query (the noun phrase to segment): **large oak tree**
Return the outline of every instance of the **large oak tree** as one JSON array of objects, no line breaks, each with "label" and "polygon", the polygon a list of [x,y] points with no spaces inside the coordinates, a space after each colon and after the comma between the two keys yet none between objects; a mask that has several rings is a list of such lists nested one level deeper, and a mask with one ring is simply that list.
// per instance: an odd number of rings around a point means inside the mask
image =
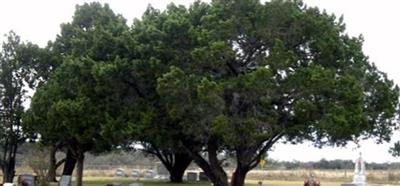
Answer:
[{"label": "large oak tree", "polygon": [[[174,66],[157,79],[157,90],[169,118],[175,125],[171,130],[177,130],[180,135],[182,144],[188,149],[195,162],[202,168],[215,185],[228,186],[227,176],[222,166],[222,160],[218,155],[227,151],[232,152],[236,160],[236,168],[232,180],[232,185],[243,185],[246,173],[256,166],[265,153],[280,139],[295,143],[311,139],[317,146],[328,145],[344,145],[349,141],[353,141],[363,138],[375,137],[379,140],[388,140],[397,115],[398,103],[398,87],[374,66],[362,52],[362,37],[351,37],[346,34],[343,19],[304,5],[299,1],[282,1],[278,0],[262,3],[257,0],[214,0],[211,4],[195,3],[188,9],[171,5],[162,14],[156,10],[149,10],[144,16],[142,23],[137,22],[133,29],[141,29],[147,31],[143,41],[153,56],[161,65]],[[139,27],[144,23],[148,27]]]}]

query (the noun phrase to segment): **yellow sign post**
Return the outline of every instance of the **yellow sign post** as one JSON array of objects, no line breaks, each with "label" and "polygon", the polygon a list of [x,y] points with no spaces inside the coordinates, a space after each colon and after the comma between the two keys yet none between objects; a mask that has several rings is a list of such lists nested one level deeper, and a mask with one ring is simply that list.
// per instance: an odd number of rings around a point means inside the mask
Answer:
[{"label": "yellow sign post", "polygon": [[261,168],[262,169],[263,169],[266,163],[266,160],[262,159],[261,159],[259,163]]}]

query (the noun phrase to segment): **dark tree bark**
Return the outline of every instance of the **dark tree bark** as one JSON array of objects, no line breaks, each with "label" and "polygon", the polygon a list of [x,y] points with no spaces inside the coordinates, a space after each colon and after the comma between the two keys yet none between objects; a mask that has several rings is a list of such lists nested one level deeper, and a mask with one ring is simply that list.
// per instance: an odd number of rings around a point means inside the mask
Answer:
[{"label": "dark tree bark", "polygon": [[56,145],[51,145],[49,148],[49,165],[49,169],[46,178],[47,181],[52,182],[56,182],[56,159],[55,154],[56,156],[57,149]]},{"label": "dark tree bark", "polygon": [[231,180],[231,186],[243,186],[245,184],[245,180],[247,172],[249,171],[248,168],[243,167],[241,166],[237,166],[234,173],[233,174]]},{"label": "dark tree bark", "polygon": [[12,183],[15,176],[15,167],[16,155],[18,144],[17,140],[14,139],[12,135],[10,138],[6,140],[5,144],[5,148],[2,161],[3,182],[4,183]]},{"label": "dark tree bark", "polygon": [[82,186],[83,184],[83,178],[84,162],[84,153],[82,152],[78,152],[77,161],[77,179],[76,177],[77,186]]},{"label": "dark tree bark", "polygon": [[68,149],[67,152],[64,165],[63,171],[62,175],[66,175],[71,176],[73,172],[77,161],[75,157],[73,155],[72,151]]},{"label": "dark tree bark", "polygon": [[57,177],[56,173],[57,169],[63,164],[65,163],[66,159],[67,158],[64,158],[57,162],[56,155],[57,152],[59,148],[59,145],[51,145],[49,148],[49,163],[50,161],[49,169],[47,174],[46,179],[48,182],[57,182],[56,175]]},{"label": "dark tree bark", "polygon": [[270,139],[266,140],[261,140],[252,144],[247,144],[246,146],[242,146],[238,145],[235,150],[236,157],[237,163],[235,171],[232,176],[231,181],[231,186],[243,186],[245,183],[246,176],[249,171],[257,166],[265,153],[271,148],[273,144],[277,142],[282,136],[282,134],[274,134]]},{"label": "dark tree bark", "polygon": [[7,163],[6,161],[4,168],[3,166],[3,183],[12,183],[15,175],[15,158],[10,159]]},{"label": "dark tree bark", "polygon": [[147,153],[155,155],[161,162],[165,168],[166,168],[170,175],[170,182],[175,183],[181,183],[183,180],[183,176],[185,171],[190,164],[193,160],[189,153],[184,150],[186,149],[183,149],[179,150],[181,151],[173,152],[169,150],[161,150],[152,145],[150,147],[145,150],[143,150]]},{"label": "dark tree bark", "polygon": [[[284,135],[280,134],[274,134],[270,139],[266,140],[266,139],[256,142],[252,145],[246,146],[242,146],[238,145],[235,150],[236,158],[237,162],[237,166],[231,180],[230,186],[243,186],[245,183],[245,179],[248,172],[252,169],[256,167],[263,156],[272,146],[275,143]],[[217,159],[218,151],[218,145],[213,139],[209,139],[206,150],[208,154],[207,160],[200,154],[201,150],[201,145],[195,143],[195,142],[185,139],[187,140],[182,140],[183,145],[187,148],[194,161],[204,172],[215,186],[228,186],[228,178],[222,166],[222,161]]]},{"label": "dark tree bark", "polygon": [[186,153],[175,153],[174,155],[175,159],[174,163],[169,171],[170,175],[170,181],[174,183],[182,183],[183,179],[182,180],[185,171],[192,161],[192,159],[190,155]]},{"label": "dark tree bark", "polygon": [[222,166],[222,162],[217,158],[217,144],[212,142],[208,143],[207,147],[208,157],[208,161],[201,156],[200,154],[200,150],[195,150],[198,148],[193,147],[193,143],[191,143],[187,140],[183,141],[182,142],[189,152],[192,157],[194,161],[204,172],[213,184],[215,186],[228,186],[228,179],[226,173],[223,168]]}]

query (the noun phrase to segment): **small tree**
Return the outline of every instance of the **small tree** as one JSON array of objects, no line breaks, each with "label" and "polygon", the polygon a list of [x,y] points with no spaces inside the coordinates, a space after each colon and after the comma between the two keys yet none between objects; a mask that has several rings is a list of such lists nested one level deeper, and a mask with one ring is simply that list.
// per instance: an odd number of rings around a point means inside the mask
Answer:
[{"label": "small tree", "polygon": [[[110,148],[110,145],[104,145],[97,140],[114,142],[104,135],[101,137],[99,130],[104,129],[101,134],[106,134],[107,127],[99,126],[102,124],[111,124],[113,119],[105,114],[106,106],[99,108],[103,105],[107,104],[106,95],[101,94],[97,94],[96,85],[96,81],[91,71],[97,63],[106,63],[112,61],[119,56],[128,55],[125,36],[129,36],[129,29],[124,20],[120,15],[116,15],[107,5],[103,5],[99,3],[86,3],[77,7],[71,23],[62,24],[60,33],[55,42],[49,45],[49,54],[52,54],[53,58],[60,66],[51,72],[43,86],[40,87],[33,97],[31,108],[26,117],[29,124],[26,128],[31,128],[35,132],[41,135],[43,142],[58,148],[66,149],[66,157],[63,174],[72,174],[76,161],[78,164],[78,184],[82,184],[83,161],[85,151],[94,150],[102,151]],[[84,136],[80,135],[83,130],[87,132]]]},{"label": "small tree", "polygon": [[29,71],[21,59],[21,53],[19,53],[20,39],[14,32],[10,32],[7,37],[7,41],[2,44],[2,49],[0,52],[0,132],[0,149],[1,155],[0,160],[0,164],[3,174],[3,182],[12,182],[15,175],[15,171],[16,155],[19,144],[25,139],[21,127],[21,118],[24,111],[23,103],[27,95],[27,91],[24,86],[25,80],[28,79]]},{"label": "small tree", "polygon": [[24,154],[24,160],[27,165],[31,168],[38,178],[38,180],[41,186],[45,186],[49,184],[48,183],[47,177],[50,165],[49,159],[50,153],[49,155],[50,150],[49,149],[45,147],[41,147],[37,144],[33,144],[33,147],[29,148],[28,152]]}]

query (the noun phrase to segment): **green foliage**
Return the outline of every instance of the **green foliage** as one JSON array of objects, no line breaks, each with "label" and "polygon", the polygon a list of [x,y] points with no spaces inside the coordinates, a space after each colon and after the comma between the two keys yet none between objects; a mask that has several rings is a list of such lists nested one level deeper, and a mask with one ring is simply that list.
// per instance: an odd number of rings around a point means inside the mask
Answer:
[{"label": "green foliage", "polygon": [[393,147],[390,148],[389,153],[393,154],[392,155],[392,156],[399,157],[400,155],[400,142],[396,142]]},{"label": "green foliage", "polygon": [[0,130],[0,150],[1,154],[0,165],[3,175],[3,182],[12,182],[15,172],[16,153],[19,145],[25,138],[25,137],[21,129],[21,120],[24,109],[23,103],[27,95],[27,91],[24,85],[30,73],[29,69],[21,59],[22,54],[20,51],[21,44],[20,39],[12,30],[7,36],[7,40],[2,44],[0,54]]},{"label": "green foliage", "polygon": [[122,122],[112,112],[116,105],[112,102],[114,95],[107,95],[100,91],[105,87],[98,83],[99,66],[107,64],[119,59],[130,55],[129,51],[129,29],[122,17],[113,13],[109,6],[98,3],[85,4],[77,7],[72,22],[61,25],[61,33],[53,43],[49,43],[42,60],[50,62],[50,69],[47,74],[39,71],[38,76],[43,78],[41,85],[32,99],[31,107],[24,118],[26,130],[39,135],[42,143],[64,147],[78,160],[78,185],[82,185],[82,177],[84,153],[88,151],[100,152],[109,150],[113,145],[117,145],[117,140],[122,138],[115,133],[119,130],[123,131],[124,127],[119,127]]},{"label": "green foliage", "polygon": [[[132,55],[127,51],[129,47],[129,29],[124,18],[113,13],[109,6],[98,3],[85,4],[77,7],[71,23],[61,25],[61,33],[53,43],[49,43],[48,48],[43,51],[41,62],[51,62],[51,70],[44,80],[44,85],[39,88],[32,99],[31,107],[25,117],[26,129],[40,134],[42,142],[49,143],[61,142],[68,146],[79,144],[83,146],[85,150],[104,150],[116,141],[117,135],[110,132],[116,133],[117,125],[121,123],[113,112],[117,104],[121,103],[116,96],[109,91],[105,91],[104,80],[98,78],[104,73],[108,73],[107,69],[120,61],[119,57]],[[54,56],[50,60],[46,55]]]},{"label": "green foliage", "polygon": [[120,15],[115,15],[107,4],[104,6],[97,2],[89,3],[86,3],[80,6],[77,6],[71,23],[62,24],[61,29],[61,33],[57,37],[56,41],[52,45],[57,55],[80,57],[85,56],[97,61],[105,61],[112,60],[119,55],[129,55],[128,51],[129,45],[127,45],[129,41],[128,28],[126,24],[126,20]]},{"label": "green foliage", "polygon": [[[215,0],[209,5],[197,2],[187,9],[179,6],[171,5],[163,12],[149,8],[140,21],[136,20],[133,27],[133,37],[138,43],[138,49],[144,58],[159,61],[159,71],[152,72],[157,79],[156,88],[161,103],[166,112],[168,119],[175,124],[173,130],[179,131],[186,147],[196,154],[200,154],[199,149],[207,149],[208,154],[218,154],[210,151],[228,150],[237,154],[239,169],[245,172],[256,166],[262,155],[278,140],[282,138],[289,142],[296,143],[311,139],[316,146],[329,145],[344,145],[349,141],[355,141],[363,137],[375,137],[380,141],[389,139],[398,115],[399,88],[373,65],[362,52],[362,37],[351,37],[346,35],[343,20],[314,8],[309,8],[297,1],[270,1],[263,4],[256,0],[235,1]],[[209,165],[221,164],[217,162]]]},{"label": "green foliage", "polygon": [[[47,80],[37,91],[32,101],[31,108],[26,116],[27,128],[40,133],[45,141],[62,141],[71,146],[77,146],[84,151],[96,149],[103,150],[113,144],[141,142],[147,150],[171,153],[187,151],[216,185],[226,185],[227,177],[222,167],[223,161],[217,153],[236,154],[237,174],[232,185],[241,185],[246,173],[256,166],[265,153],[281,138],[294,144],[308,140],[313,141],[316,146],[329,145],[344,145],[349,141],[373,137],[379,141],[389,140],[398,115],[399,101],[399,88],[371,63],[362,51],[362,37],[351,37],[346,34],[343,19],[320,11],[316,8],[308,8],[300,1],[273,0],[263,3],[257,0],[214,0],[210,4],[196,2],[188,8],[171,4],[162,12],[149,6],[141,20],[135,20],[130,30],[124,18],[114,14],[108,6],[95,3],[78,6],[71,23],[63,24],[61,33],[47,49],[38,49],[34,46],[26,46],[27,57],[34,56],[44,62],[36,68],[38,73],[32,76]],[[203,150],[207,151],[207,157],[203,156]]]},{"label": "green foliage", "polygon": [[44,86],[37,90],[32,100],[30,109],[27,116],[28,127],[35,127],[35,130],[40,133],[44,142],[48,142],[61,141],[66,144],[71,145],[77,143],[85,147],[86,150],[91,150],[100,137],[98,130],[100,128],[101,120],[100,108],[96,102],[96,95],[94,90],[95,82],[91,74],[91,68],[94,62],[91,60],[84,59],[80,60],[69,60],[64,62],[54,73],[52,77]]}]

